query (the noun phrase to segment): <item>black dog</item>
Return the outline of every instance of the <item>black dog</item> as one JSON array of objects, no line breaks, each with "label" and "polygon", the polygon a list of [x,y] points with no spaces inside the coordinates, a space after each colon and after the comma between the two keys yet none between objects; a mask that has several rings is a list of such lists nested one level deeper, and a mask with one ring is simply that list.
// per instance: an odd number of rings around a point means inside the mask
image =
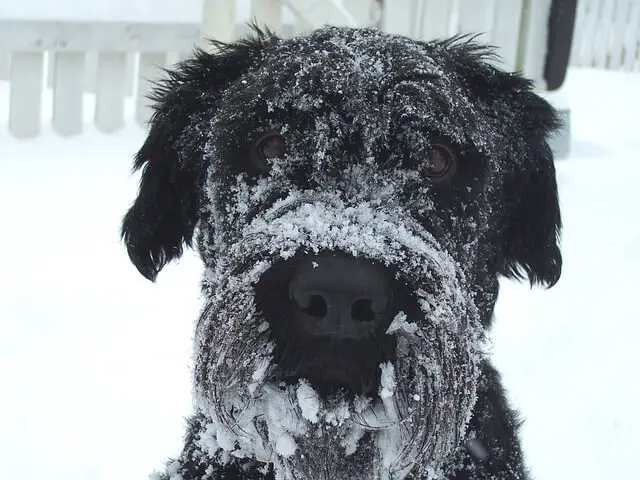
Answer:
[{"label": "black dog", "polygon": [[531,81],[491,66],[492,51],[466,37],[425,43],[368,29],[326,28],[287,41],[257,29],[254,37],[231,44],[218,44],[214,55],[200,51],[173,71],[155,88],[155,112],[147,139],[136,157],[135,168],[143,168],[139,194],[124,220],[122,232],[131,260],[144,276],[152,280],[165,264],[180,255],[195,237],[205,268],[203,287],[206,303],[195,329],[195,415],[190,419],[184,452],[157,478],[167,480],[246,479],[527,479],[517,434],[518,417],[507,405],[499,376],[484,355],[484,333],[491,323],[500,275],[552,286],[560,277],[561,259],[558,243],[560,220],[553,157],[546,140],[558,123],[553,108],[533,93]]}]

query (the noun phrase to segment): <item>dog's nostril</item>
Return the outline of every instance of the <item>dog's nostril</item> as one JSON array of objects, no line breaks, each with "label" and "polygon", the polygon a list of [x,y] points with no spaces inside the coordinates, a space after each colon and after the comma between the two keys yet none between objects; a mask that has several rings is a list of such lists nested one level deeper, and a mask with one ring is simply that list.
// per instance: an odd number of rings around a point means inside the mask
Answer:
[{"label": "dog's nostril", "polygon": [[375,313],[372,307],[372,300],[370,299],[363,298],[355,301],[351,306],[351,318],[359,322],[372,322],[375,318]]},{"label": "dog's nostril", "polygon": [[301,310],[306,313],[315,318],[320,319],[324,318],[327,314],[328,308],[326,300],[320,295],[311,295],[307,306],[301,306]]}]

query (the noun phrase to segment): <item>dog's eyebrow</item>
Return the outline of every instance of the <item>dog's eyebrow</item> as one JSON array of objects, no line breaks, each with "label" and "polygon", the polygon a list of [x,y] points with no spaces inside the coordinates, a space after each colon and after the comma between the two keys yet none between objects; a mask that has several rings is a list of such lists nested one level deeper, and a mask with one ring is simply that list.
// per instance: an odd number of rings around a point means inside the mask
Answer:
[{"label": "dog's eyebrow", "polygon": [[400,83],[408,81],[413,82],[438,80],[441,76],[436,73],[424,72],[417,72],[413,73],[400,75],[394,75],[392,74],[383,79],[377,94],[377,100],[378,104],[383,104],[388,90],[394,87]]}]

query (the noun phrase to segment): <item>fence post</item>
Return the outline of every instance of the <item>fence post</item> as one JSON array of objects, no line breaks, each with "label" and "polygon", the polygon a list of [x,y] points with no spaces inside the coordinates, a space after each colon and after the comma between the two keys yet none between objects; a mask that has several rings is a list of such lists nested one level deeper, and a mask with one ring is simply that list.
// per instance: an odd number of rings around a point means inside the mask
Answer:
[{"label": "fence post", "polygon": [[343,0],[343,4],[345,8],[353,18],[357,25],[370,27],[372,24],[372,10],[374,7],[374,0]]},{"label": "fence post", "polygon": [[336,0],[283,0],[286,5],[296,18],[296,29],[299,31],[304,31],[319,27],[326,24],[349,26],[356,26],[354,19],[344,7],[340,1]]},{"label": "fence post", "polygon": [[491,40],[491,33],[493,29],[494,13],[496,6],[494,0],[460,0],[459,13],[459,26],[458,31],[464,33],[479,34],[478,42],[489,43]]},{"label": "fence post", "polygon": [[625,30],[624,52],[623,69],[629,71],[640,70],[640,2],[637,1],[632,4],[630,9],[628,23]]},{"label": "fence post", "polygon": [[516,67],[530,77],[540,86],[544,86],[543,73],[545,58],[544,54],[547,50],[547,26],[551,0],[525,0],[523,5],[518,57]]},{"label": "fence post", "polygon": [[451,16],[453,8],[453,2],[449,1],[431,0],[424,0],[423,5],[423,9],[421,21],[421,31],[417,32],[418,39],[427,40],[444,39],[450,36],[454,33],[451,28]]},{"label": "fence post", "polygon": [[203,0],[203,7],[200,44],[201,48],[208,50],[212,49],[207,39],[213,39],[228,43],[234,39],[236,25],[235,10],[235,0]]},{"label": "fence post", "polygon": [[159,52],[157,53],[141,53],[139,61],[138,82],[138,89],[136,99],[136,108],[135,117],[138,124],[146,129],[152,113],[151,102],[148,96],[152,88],[154,82],[161,73],[160,69],[166,66],[167,60],[167,54]]},{"label": "fence post", "polygon": [[53,90],[53,129],[61,135],[66,136],[77,134],[82,131],[83,113],[84,69],[84,62],[85,54],[80,52],[57,52],[55,56],[55,72]]},{"label": "fence post", "polygon": [[10,52],[0,52],[0,80],[8,80],[10,76]]},{"label": "fence post", "polygon": [[495,13],[491,35],[491,42],[500,48],[498,53],[504,63],[504,68],[511,71],[515,70],[517,59],[519,34],[521,26],[523,0],[496,0]]},{"label": "fence post", "polygon": [[12,135],[19,138],[35,137],[40,133],[41,113],[43,85],[44,54],[40,52],[14,52],[11,57],[10,76],[9,130]]},{"label": "fence post", "polygon": [[112,132],[122,127],[124,123],[124,104],[126,80],[126,68],[127,58],[125,53],[111,52],[99,52],[98,57],[96,79],[96,101],[95,122],[98,129],[106,133]]},{"label": "fence post", "polygon": [[381,27],[386,32],[409,36],[415,36],[416,17],[418,6],[418,0],[408,0],[401,2],[397,2],[390,0],[385,0],[383,4]]},{"label": "fence post", "polygon": [[249,21],[254,22],[260,27],[267,27],[274,32],[281,33],[282,27],[282,6],[280,0],[251,0],[250,15]]}]

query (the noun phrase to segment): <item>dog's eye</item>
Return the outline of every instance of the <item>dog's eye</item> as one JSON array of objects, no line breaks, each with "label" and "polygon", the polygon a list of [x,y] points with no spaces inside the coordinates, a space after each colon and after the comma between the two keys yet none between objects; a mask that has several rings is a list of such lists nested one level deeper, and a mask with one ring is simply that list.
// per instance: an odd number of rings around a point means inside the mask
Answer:
[{"label": "dog's eye", "polygon": [[271,160],[275,158],[283,158],[287,152],[285,139],[281,135],[273,133],[270,133],[263,136],[257,141],[252,146],[249,153],[249,160],[254,167],[261,171],[268,172],[271,167]]},{"label": "dog's eye", "polygon": [[456,164],[456,157],[452,150],[446,146],[441,144],[433,144],[427,152],[426,165],[426,172],[429,177],[434,180],[439,180],[448,178],[455,172]]}]

